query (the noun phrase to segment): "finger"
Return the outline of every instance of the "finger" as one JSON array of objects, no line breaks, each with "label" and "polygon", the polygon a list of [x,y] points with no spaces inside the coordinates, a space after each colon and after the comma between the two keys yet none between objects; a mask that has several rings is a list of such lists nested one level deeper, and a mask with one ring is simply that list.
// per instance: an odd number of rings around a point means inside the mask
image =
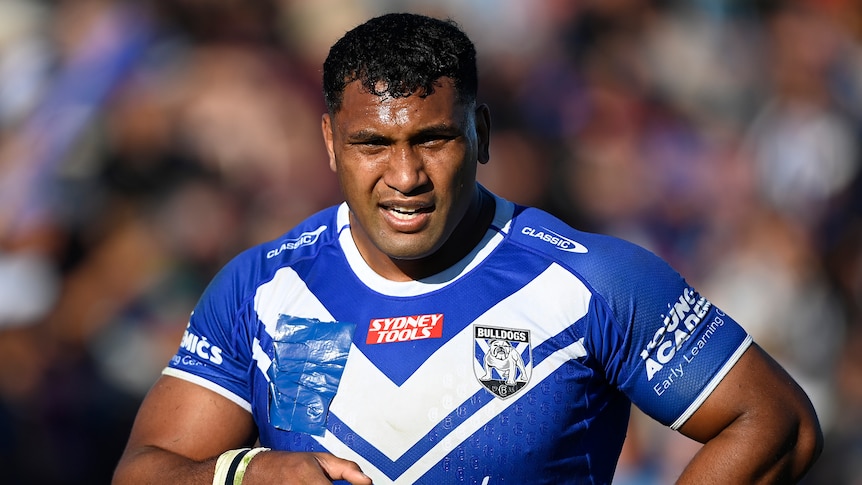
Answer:
[{"label": "finger", "polygon": [[323,470],[331,480],[346,480],[352,485],[372,485],[372,479],[364,474],[359,466],[354,462],[340,458],[327,453],[315,454],[315,456]]}]

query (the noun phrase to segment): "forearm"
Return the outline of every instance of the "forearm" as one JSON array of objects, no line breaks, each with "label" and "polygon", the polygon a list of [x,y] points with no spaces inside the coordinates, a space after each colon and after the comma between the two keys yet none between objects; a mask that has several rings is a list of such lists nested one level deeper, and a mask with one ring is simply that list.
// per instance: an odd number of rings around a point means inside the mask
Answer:
[{"label": "forearm", "polygon": [[112,485],[171,484],[206,485],[212,485],[217,457],[199,462],[165,450],[154,447],[147,447],[133,453],[127,453],[119,463],[114,475]]},{"label": "forearm", "polygon": [[[286,484],[331,484],[333,480],[343,480],[355,485],[371,485],[371,479],[364,475],[356,463],[339,458],[327,453],[266,451],[257,454],[240,467],[244,469],[242,482],[249,485]],[[156,447],[147,447],[133,453],[127,452],[119,464],[112,485],[135,484],[155,484],[212,485],[218,457],[198,462]]]}]

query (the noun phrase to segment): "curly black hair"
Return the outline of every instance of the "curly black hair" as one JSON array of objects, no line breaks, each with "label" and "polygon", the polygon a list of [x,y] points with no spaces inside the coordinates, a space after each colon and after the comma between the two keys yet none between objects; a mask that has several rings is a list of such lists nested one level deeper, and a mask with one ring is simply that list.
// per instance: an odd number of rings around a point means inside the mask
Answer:
[{"label": "curly black hair", "polygon": [[345,85],[358,80],[370,92],[378,96],[405,97],[415,93],[423,97],[433,93],[435,84],[442,76],[453,79],[459,102],[470,103],[476,100],[478,85],[475,45],[452,19],[445,20],[409,13],[392,13],[373,18],[349,31],[331,47],[323,66],[323,89],[326,105],[330,113],[335,113],[340,109]]}]

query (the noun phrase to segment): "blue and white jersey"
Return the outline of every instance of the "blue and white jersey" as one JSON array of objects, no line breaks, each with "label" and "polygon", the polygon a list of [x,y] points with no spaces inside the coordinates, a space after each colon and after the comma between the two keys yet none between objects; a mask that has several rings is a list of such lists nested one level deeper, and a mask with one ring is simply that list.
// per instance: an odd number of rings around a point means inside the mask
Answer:
[{"label": "blue and white jersey", "polygon": [[692,415],[752,342],[746,331],[687,284],[681,276],[651,252],[620,239],[577,231],[545,212],[497,198],[494,222],[481,243],[455,267],[423,281],[391,282],[369,269],[353,243],[345,204],[317,213],[280,239],[245,251],[228,264],[210,284],[194,311],[178,352],[163,373],[200,384],[232,400],[253,414],[263,446],[283,450],[328,452],[357,462],[376,483],[467,483],[471,484],[542,483],[610,483],[625,436],[631,403],[667,426],[678,428]]}]

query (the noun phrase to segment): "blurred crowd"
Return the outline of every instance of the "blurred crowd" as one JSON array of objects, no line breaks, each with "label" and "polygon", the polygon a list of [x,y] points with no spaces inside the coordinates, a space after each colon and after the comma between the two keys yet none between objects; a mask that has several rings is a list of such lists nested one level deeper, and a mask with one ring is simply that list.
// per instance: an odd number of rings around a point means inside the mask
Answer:
[{"label": "blurred crowd", "polygon": [[[191,308],[215,271],[239,250],[276,237],[313,212],[341,200],[320,137],[320,67],[329,46],[349,28],[376,14],[406,10],[456,19],[478,44],[481,100],[491,105],[492,121],[491,163],[480,168],[480,182],[508,199],[549,209],[578,228],[617,235],[645,246],[668,260],[700,291],[733,316],[801,383],[813,400],[827,436],[825,452],[806,483],[862,484],[862,107],[862,4],[854,0],[253,0],[0,0],[0,477],[7,484],[108,483],[140,401],[178,345]],[[669,484],[699,445],[655,424],[635,411],[616,482],[620,485]]]}]

